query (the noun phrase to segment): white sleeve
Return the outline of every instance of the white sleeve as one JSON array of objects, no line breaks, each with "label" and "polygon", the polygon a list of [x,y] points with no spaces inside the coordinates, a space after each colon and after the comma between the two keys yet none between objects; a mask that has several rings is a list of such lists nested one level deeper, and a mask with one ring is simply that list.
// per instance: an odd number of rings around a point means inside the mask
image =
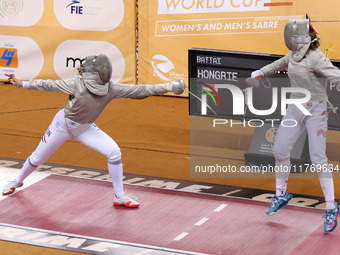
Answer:
[{"label": "white sleeve", "polygon": [[162,95],[168,92],[171,92],[171,87],[168,82],[168,84],[140,85],[131,85],[116,83],[109,83],[112,87],[112,98],[128,98],[139,99],[154,95]]},{"label": "white sleeve", "polygon": [[291,52],[288,53],[288,54],[281,58],[277,60],[272,63],[265,66],[260,69],[263,72],[264,76],[269,76],[273,75],[277,71],[283,70],[284,68],[288,67],[288,64],[291,57]]},{"label": "white sleeve", "polygon": [[25,88],[27,88],[28,90],[30,83],[29,81],[23,81],[22,83],[22,87]]},{"label": "white sleeve", "polygon": [[322,76],[326,78],[333,83],[339,85],[340,83],[340,69],[335,66],[334,66],[330,60],[324,56],[322,57],[320,57],[317,61],[313,61],[315,62],[311,65],[314,67],[315,72]]},{"label": "white sleeve", "polygon": [[29,89],[38,90],[43,90],[49,92],[63,92],[69,94],[74,94],[74,88],[76,84],[74,83],[76,83],[75,79],[61,80],[42,80],[40,79],[36,80],[33,79],[29,80]]}]

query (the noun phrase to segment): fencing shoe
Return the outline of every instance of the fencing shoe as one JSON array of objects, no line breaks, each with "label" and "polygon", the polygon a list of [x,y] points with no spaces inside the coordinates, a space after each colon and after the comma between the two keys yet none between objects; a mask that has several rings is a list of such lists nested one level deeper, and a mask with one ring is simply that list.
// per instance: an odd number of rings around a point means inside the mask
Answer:
[{"label": "fencing shoe", "polygon": [[114,196],[114,200],[113,204],[116,206],[123,206],[127,207],[132,208],[140,206],[140,203],[126,194],[119,198],[115,196],[117,195]]},{"label": "fencing shoe", "polygon": [[328,233],[329,232],[331,232],[336,228],[337,224],[337,218],[339,214],[339,206],[336,204],[334,209],[328,210],[326,210],[325,215],[322,217],[325,217],[324,226],[324,231]]},{"label": "fencing shoe", "polygon": [[277,196],[275,195],[272,199],[270,207],[267,211],[266,213],[268,216],[272,215],[277,212],[280,208],[287,204],[293,197],[292,195],[287,192],[286,191],[285,195],[281,196]]},{"label": "fencing shoe", "polygon": [[3,195],[7,195],[11,194],[15,192],[16,188],[18,188],[24,185],[22,184],[24,183],[20,183],[15,180],[13,181],[12,181],[5,186],[2,193]]}]

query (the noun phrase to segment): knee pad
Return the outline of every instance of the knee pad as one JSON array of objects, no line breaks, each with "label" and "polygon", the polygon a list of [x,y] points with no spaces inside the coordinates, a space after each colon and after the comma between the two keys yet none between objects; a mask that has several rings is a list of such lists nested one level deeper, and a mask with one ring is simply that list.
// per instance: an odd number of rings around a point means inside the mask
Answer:
[{"label": "knee pad", "polygon": [[288,159],[290,159],[290,153],[287,151],[280,149],[275,149],[275,146],[274,149],[273,154],[276,160],[279,161],[284,161]]},{"label": "knee pad", "polygon": [[328,159],[326,155],[324,154],[320,154],[310,153],[310,158],[311,162],[315,167],[319,167],[323,168],[327,166],[328,164]]},{"label": "knee pad", "polygon": [[112,150],[108,157],[108,164],[117,165],[121,163],[121,153],[120,148],[116,148]]},{"label": "knee pad", "polygon": [[33,153],[29,156],[28,160],[29,164],[33,167],[37,167],[45,162],[46,161],[42,159],[41,160],[39,156],[34,153]]}]

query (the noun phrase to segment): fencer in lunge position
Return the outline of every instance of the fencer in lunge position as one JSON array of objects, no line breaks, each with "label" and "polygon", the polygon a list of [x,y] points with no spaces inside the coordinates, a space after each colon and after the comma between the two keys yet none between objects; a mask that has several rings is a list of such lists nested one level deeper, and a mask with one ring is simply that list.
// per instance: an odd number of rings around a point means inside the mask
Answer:
[{"label": "fencer in lunge position", "polygon": [[[266,76],[269,76],[278,71],[288,68],[288,74],[290,81],[292,87],[310,90],[311,96],[310,101],[302,105],[312,114],[306,116],[294,105],[289,105],[286,114],[282,119],[295,119],[298,125],[294,127],[285,127],[280,124],[276,137],[274,147],[274,156],[276,160],[276,194],[272,199],[270,207],[266,213],[271,216],[292,199],[292,195],[287,192],[287,184],[290,171],[290,153],[295,143],[305,129],[308,133],[309,149],[312,166],[318,172],[320,184],[325,197],[326,207],[324,226],[324,232],[332,232],[337,227],[337,219],[339,212],[339,206],[334,203],[334,186],[331,169],[329,167],[326,152],[327,110],[327,96],[326,91],[327,79],[335,84],[340,84],[340,72],[318,48],[320,44],[320,40],[317,36],[317,32],[308,19],[289,20],[285,26],[284,35],[285,43],[290,52],[280,59],[252,73],[251,77],[259,80]],[[300,98],[305,97],[305,94],[292,93],[290,98]]]},{"label": "fencer in lunge position", "polygon": [[67,105],[55,115],[53,120],[36,149],[28,158],[25,162],[18,177],[13,181],[7,184],[3,190],[3,195],[7,195],[12,193],[18,188],[22,186],[25,178],[31,174],[38,166],[42,164],[69,138],[74,138],[86,146],[102,154],[108,158],[108,168],[114,189],[115,193],[113,201],[113,205],[123,205],[127,207],[138,207],[140,203],[123,192],[123,173],[120,149],[114,140],[96,126],[94,122],[112,99],[121,98],[143,98],[154,95],[161,95],[168,92],[172,92],[180,95],[185,87],[184,81],[174,81],[166,84],[144,85],[126,85],[110,81],[112,70],[111,62],[107,56],[101,54],[86,57],[82,64],[78,69],[79,75],[75,78],[64,80],[38,80],[21,81],[13,74],[8,74],[9,82],[19,88],[26,88],[36,90],[43,90],[52,92],[57,91],[69,94],[69,101]]}]

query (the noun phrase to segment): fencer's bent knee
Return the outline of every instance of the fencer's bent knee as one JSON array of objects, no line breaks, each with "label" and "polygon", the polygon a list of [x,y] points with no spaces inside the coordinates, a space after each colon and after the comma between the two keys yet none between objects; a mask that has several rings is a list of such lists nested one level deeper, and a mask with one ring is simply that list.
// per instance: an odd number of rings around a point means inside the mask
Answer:
[{"label": "fencer's bent knee", "polygon": [[275,159],[279,161],[283,161],[289,159],[290,157],[290,152],[289,150],[282,147],[276,146],[274,146],[273,154],[274,154]]},{"label": "fencer's bent knee", "polygon": [[310,152],[310,159],[312,164],[318,166],[324,166],[328,164],[328,160],[327,156],[323,153],[318,153]]},{"label": "fencer's bent knee", "polygon": [[108,163],[114,165],[120,164],[121,162],[121,152],[119,147],[115,148],[114,147],[110,153],[109,152],[108,159]]},{"label": "fencer's bent knee", "polygon": [[48,159],[44,159],[42,158],[38,155],[36,155],[38,154],[34,152],[29,156],[28,161],[29,159],[29,164],[34,167],[37,167],[45,162]]}]

